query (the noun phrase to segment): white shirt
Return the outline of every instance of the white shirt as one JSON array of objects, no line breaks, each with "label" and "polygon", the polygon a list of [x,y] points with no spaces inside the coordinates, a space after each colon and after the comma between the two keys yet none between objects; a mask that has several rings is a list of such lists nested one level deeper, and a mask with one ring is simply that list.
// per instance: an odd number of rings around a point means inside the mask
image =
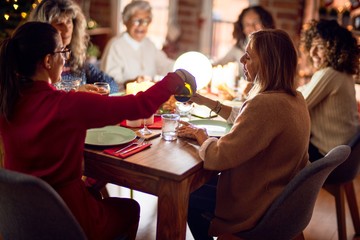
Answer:
[{"label": "white shirt", "polygon": [[115,37],[108,43],[101,60],[101,70],[114,78],[117,83],[121,84],[128,80],[134,79],[140,76],[148,76],[153,78],[157,75],[165,75],[169,72],[173,71],[174,60],[169,59],[164,52],[158,49],[150,39],[146,38],[139,42],[131,38],[126,31],[119,36]]}]

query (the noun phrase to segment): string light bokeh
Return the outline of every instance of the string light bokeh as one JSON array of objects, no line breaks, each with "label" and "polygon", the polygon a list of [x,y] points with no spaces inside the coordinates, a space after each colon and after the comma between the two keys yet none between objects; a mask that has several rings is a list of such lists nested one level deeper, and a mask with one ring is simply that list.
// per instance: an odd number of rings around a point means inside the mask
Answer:
[{"label": "string light bokeh", "polygon": [[19,25],[26,21],[32,9],[33,9],[43,0],[0,0],[0,41],[10,35],[13,30]]}]

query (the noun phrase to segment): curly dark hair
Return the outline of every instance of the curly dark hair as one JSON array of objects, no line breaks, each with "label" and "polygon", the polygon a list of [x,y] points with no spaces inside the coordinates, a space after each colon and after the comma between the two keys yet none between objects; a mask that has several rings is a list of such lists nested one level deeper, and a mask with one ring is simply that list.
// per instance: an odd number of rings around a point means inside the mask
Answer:
[{"label": "curly dark hair", "polygon": [[244,33],[244,28],[242,23],[243,19],[247,12],[251,11],[255,11],[259,16],[262,24],[264,28],[268,28],[273,29],[275,28],[275,23],[273,18],[270,12],[267,11],[267,10],[260,6],[250,6],[250,7],[243,9],[243,10],[239,16],[238,19],[234,24],[233,36],[236,40],[236,44],[235,45],[239,48],[243,50],[246,43],[246,39],[247,37]]},{"label": "curly dark hair", "polygon": [[359,74],[359,63],[360,51],[359,46],[356,39],[349,30],[339,25],[336,20],[328,20],[322,19],[318,21],[314,20],[304,26],[301,38],[302,43],[303,43],[306,50],[310,52],[312,42],[314,38],[320,38],[325,41],[326,53],[326,59],[324,67],[331,67],[337,71],[344,72],[350,74]]}]

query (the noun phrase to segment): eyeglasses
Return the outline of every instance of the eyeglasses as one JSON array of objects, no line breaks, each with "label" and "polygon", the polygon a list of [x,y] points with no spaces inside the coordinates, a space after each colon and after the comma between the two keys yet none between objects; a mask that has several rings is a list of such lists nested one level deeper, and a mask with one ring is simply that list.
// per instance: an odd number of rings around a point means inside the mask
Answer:
[{"label": "eyeglasses", "polygon": [[139,25],[143,26],[147,26],[151,23],[151,19],[149,18],[145,18],[147,19],[135,19],[131,21],[132,25],[137,26],[141,26]]},{"label": "eyeglasses", "polygon": [[67,48],[65,48],[65,49],[57,51],[54,51],[54,53],[60,53],[62,57],[66,60],[69,60],[71,55],[71,50]]}]

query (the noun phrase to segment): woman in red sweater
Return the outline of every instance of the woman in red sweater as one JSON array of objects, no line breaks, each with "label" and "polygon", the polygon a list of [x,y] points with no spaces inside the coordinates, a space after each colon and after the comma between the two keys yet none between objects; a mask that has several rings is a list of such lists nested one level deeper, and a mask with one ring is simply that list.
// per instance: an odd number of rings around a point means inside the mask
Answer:
[{"label": "woman in red sweater", "polygon": [[89,239],[114,239],[122,236],[128,239],[135,239],[139,218],[139,206],[137,202],[131,199],[114,198],[98,199],[91,195],[81,180],[84,142],[87,129],[116,124],[125,119],[132,120],[151,116],[158,108],[164,102],[173,94],[180,92],[184,85],[184,81],[194,85],[194,78],[184,70],[178,70],[174,73],[170,73],[161,81],[145,92],[140,92],[136,96],[108,97],[86,92],[70,92],[58,91],[51,85],[59,81],[63,66],[70,53],[63,45],[58,31],[48,23],[30,22],[19,27],[14,33],[12,37],[3,41],[0,50],[0,131],[4,146],[5,154],[4,164],[5,168],[37,176],[48,182],[62,197],[84,230]]}]

